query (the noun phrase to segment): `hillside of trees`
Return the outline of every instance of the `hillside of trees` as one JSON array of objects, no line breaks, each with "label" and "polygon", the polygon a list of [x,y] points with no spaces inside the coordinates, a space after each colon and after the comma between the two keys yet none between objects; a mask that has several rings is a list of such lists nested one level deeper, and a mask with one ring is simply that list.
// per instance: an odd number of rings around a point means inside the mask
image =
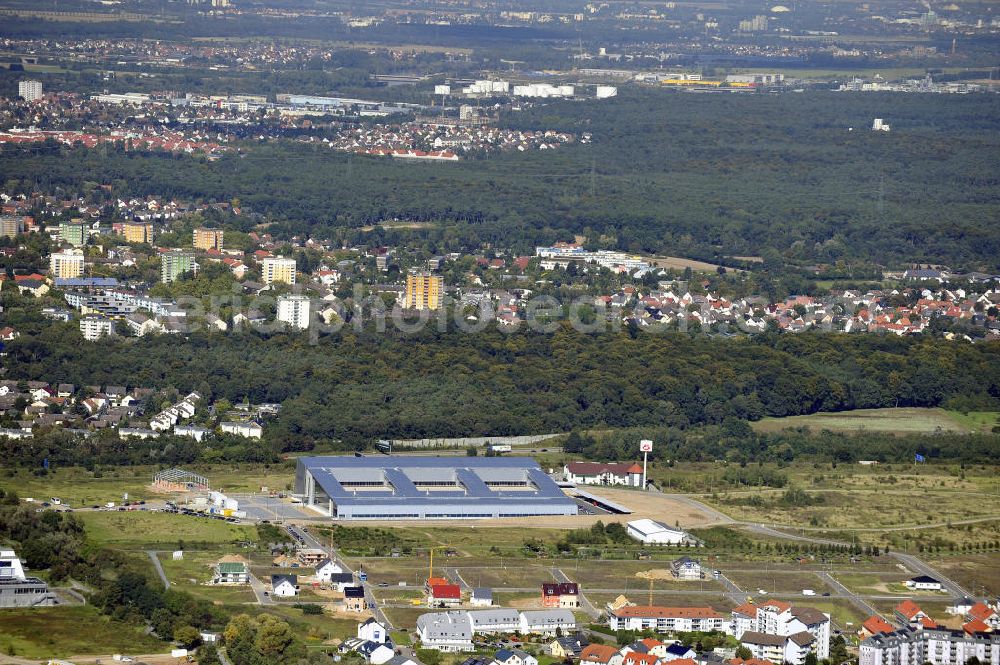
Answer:
[{"label": "hillside of trees", "polygon": [[505,333],[492,328],[478,334],[426,331],[416,334],[344,330],[321,338],[312,346],[305,336],[279,334],[265,338],[255,333],[111,340],[82,345],[71,326],[51,326],[32,336],[24,336],[8,344],[7,378],[90,384],[175,388],[236,402],[283,402],[281,416],[269,425],[268,437],[281,450],[309,449],[317,444],[365,445],[374,439],[560,432],[581,428],[650,426],[684,428],[696,425],[857,408],[948,405],[952,399],[986,410],[1000,406],[1000,344],[954,344],[940,339],[827,334],[763,335],[743,340],[681,334],[584,334],[565,326],[553,333]]}]

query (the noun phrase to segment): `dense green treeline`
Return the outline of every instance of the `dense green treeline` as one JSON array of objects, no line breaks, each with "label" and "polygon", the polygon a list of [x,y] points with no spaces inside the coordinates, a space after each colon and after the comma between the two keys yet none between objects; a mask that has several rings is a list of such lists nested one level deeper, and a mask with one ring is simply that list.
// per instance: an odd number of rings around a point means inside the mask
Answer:
[{"label": "dense green treeline", "polygon": [[[407,236],[430,240],[443,252],[484,242],[529,253],[535,245],[583,234],[600,246],[701,258],[778,252],[790,262],[868,262],[891,265],[915,261],[950,264],[956,268],[999,270],[1000,238],[994,228],[1000,201],[1000,98],[994,95],[854,95],[831,93],[764,95],[701,95],[625,89],[616,100],[559,102],[506,118],[505,123],[519,128],[554,129],[593,134],[593,142],[544,151],[500,155],[464,164],[402,164],[387,158],[350,157],[323,148],[283,142],[245,147],[246,153],[211,162],[199,158],[36,146],[32,149],[6,148],[0,151],[0,170],[22,187],[80,192],[85,180],[111,183],[116,197],[154,195],[223,202],[237,197],[246,210],[262,214],[278,237],[306,233],[350,243],[364,237],[358,228],[392,218],[434,223]],[[890,134],[868,132],[873,117],[885,117],[895,128]]]},{"label": "dense green treeline", "polygon": [[345,329],[310,344],[306,336],[276,335],[266,339],[254,334],[177,337],[170,336],[80,344],[76,331],[55,326],[8,343],[7,377],[78,384],[121,384],[190,390],[235,401],[283,402],[283,411],[267,433],[279,450],[305,449],[339,440],[360,445],[379,437],[494,435],[568,431],[578,428],[656,426],[682,429],[700,424],[838,410],[892,406],[939,406],[957,398],[995,409],[1000,397],[1000,346],[955,344],[936,339],[826,334],[768,335],[740,340],[668,334],[583,334],[565,326],[553,334],[507,333],[492,329],[476,334],[428,331],[407,335],[391,329],[384,333]]}]

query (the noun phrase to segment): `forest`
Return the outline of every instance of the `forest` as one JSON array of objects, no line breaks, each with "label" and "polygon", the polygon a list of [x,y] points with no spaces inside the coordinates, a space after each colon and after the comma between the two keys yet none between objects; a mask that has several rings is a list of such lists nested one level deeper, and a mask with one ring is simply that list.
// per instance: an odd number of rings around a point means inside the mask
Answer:
[{"label": "forest", "polygon": [[[599,246],[709,260],[776,252],[786,261],[804,263],[866,262],[891,266],[915,262],[944,263],[955,269],[1000,270],[1000,235],[995,233],[1000,187],[1000,102],[996,95],[920,95],[811,93],[807,95],[700,95],[625,88],[616,100],[553,103],[501,118],[503,124],[522,129],[552,129],[593,136],[593,142],[547,151],[511,153],[459,164],[401,164],[390,159],[350,156],[284,139],[249,145],[218,160],[102,149],[61,148],[56,145],[0,149],[0,165],[10,194],[33,190],[87,196],[89,182],[112,184],[112,199],[152,195],[202,201],[241,201],[248,228],[263,222],[277,238],[305,234],[347,242],[359,239],[359,228],[394,218],[429,223],[411,233],[413,241],[432,238],[443,248],[484,243],[529,254],[534,246],[583,235]],[[895,129],[889,134],[868,132],[873,117],[885,117]]]},{"label": "forest", "polygon": [[503,332],[494,328],[475,334],[427,330],[414,334],[345,329],[319,338],[315,345],[300,335],[276,334],[266,338],[255,333],[111,340],[82,345],[73,326],[51,326],[7,344],[7,378],[86,384],[112,384],[197,391],[218,400],[283,403],[281,415],[267,425],[266,435],[278,451],[306,450],[318,445],[366,446],[375,439],[553,433],[583,428],[670,427],[682,430],[697,425],[858,408],[971,404],[984,411],[1000,407],[1000,344],[957,344],[934,338],[828,334],[767,334],[741,339],[679,334],[585,334],[563,325],[554,333]]}]

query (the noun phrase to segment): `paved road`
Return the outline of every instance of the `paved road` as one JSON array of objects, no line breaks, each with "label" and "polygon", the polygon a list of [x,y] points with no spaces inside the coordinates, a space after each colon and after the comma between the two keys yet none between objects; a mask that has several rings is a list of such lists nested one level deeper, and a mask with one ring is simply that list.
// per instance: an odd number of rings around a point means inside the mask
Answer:
[{"label": "paved road", "polygon": [[974,597],[971,593],[953,580],[943,575],[935,569],[915,556],[908,554],[896,552],[891,552],[890,556],[894,557],[910,570],[920,574],[932,577],[940,581],[945,589],[955,597]]},{"label": "paved road", "polygon": [[463,591],[470,591],[472,588],[464,579],[457,568],[446,568],[445,571],[446,576],[455,583],[459,584]]},{"label": "paved road", "polygon": [[723,574],[721,574],[719,580],[727,590],[726,596],[735,604],[740,605],[747,601],[746,600],[748,594],[737,585],[730,579]]},{"label": "paved road", "polygon": [[860,596],[851,592],[848,588],[838,581],[828,572],[817,572],[816,574],[831,588],[835,590],[839,595],[848,597],[851,602],[863,612],[870,616],[880,614],[872,605],[867,602]]},{"label": "paved road", "polygon": [[[322,550],[346,572],[355,573],[337,553],[324,545],[308,531],[301,527],[291,524],[286,524],[285,528],[296,542],[302,542],[305,547]],[[383,624],[388,630],[392,630],[394,626],[375,598],[372,585],[366,581],[361,584],[364,589],[366,601],[376,620]]]},{"label": "paved road", "polygon": [[166,576],[156,551],[146,551],[147,554],[152,562],[155,569],[158,575],[162,581],[165,589],[169,589],[171,585],[167,577]]},{"label": "paved road", "polygon": [[267,592],[267,588],[261,580],[251,573],[249,577],[251,588],[257,599],[258,604],[265,605],[274,605],[276,603]]},{"label": "paved road", "polygon": [[[758,534],[783,539],[809,543],[843,546],[851,543],[808,535],[790,533],[768,524],[739,522],[692,498],[682,495],[670,495],[681,501],[702,510],[714,518]],[[969,597],[973,595],[963,587],[914,555],[898,552],[892,552],[888,555],[894,558],[915,574],[930,576],[940,581],[945,589],[954,597]],[[862,599],[887,599],[879,596],[861,596],[853,593],[827,574],[819,573],[821,577],[840,593],[832,597],[845,597],[859,607],[863,607],[875,614],[874,609]],[[977,518],[969,520],[963,520],[952,524],[969,523],[992,520],[996,518]],[[894,529],[890,527],[879,531]]]},{"label": "paved road", "polygon": [[[594,620],[599,620],[603,612],[593,605],[586,597],[581,588],[579,591],[579,599],[581,608]],[[561,570],[553,567],[552,574],[555,580],[563,583],[573,581]]]}]

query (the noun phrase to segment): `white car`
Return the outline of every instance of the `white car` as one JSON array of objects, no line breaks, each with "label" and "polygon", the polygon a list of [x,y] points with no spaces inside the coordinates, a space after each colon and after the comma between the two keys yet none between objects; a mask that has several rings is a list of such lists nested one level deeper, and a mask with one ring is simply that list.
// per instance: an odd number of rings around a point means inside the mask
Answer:
[{"label": "white car", "polygon": [[767,591],[763,589],[758,589],[757,592],[760,595],[767,595]]}]

